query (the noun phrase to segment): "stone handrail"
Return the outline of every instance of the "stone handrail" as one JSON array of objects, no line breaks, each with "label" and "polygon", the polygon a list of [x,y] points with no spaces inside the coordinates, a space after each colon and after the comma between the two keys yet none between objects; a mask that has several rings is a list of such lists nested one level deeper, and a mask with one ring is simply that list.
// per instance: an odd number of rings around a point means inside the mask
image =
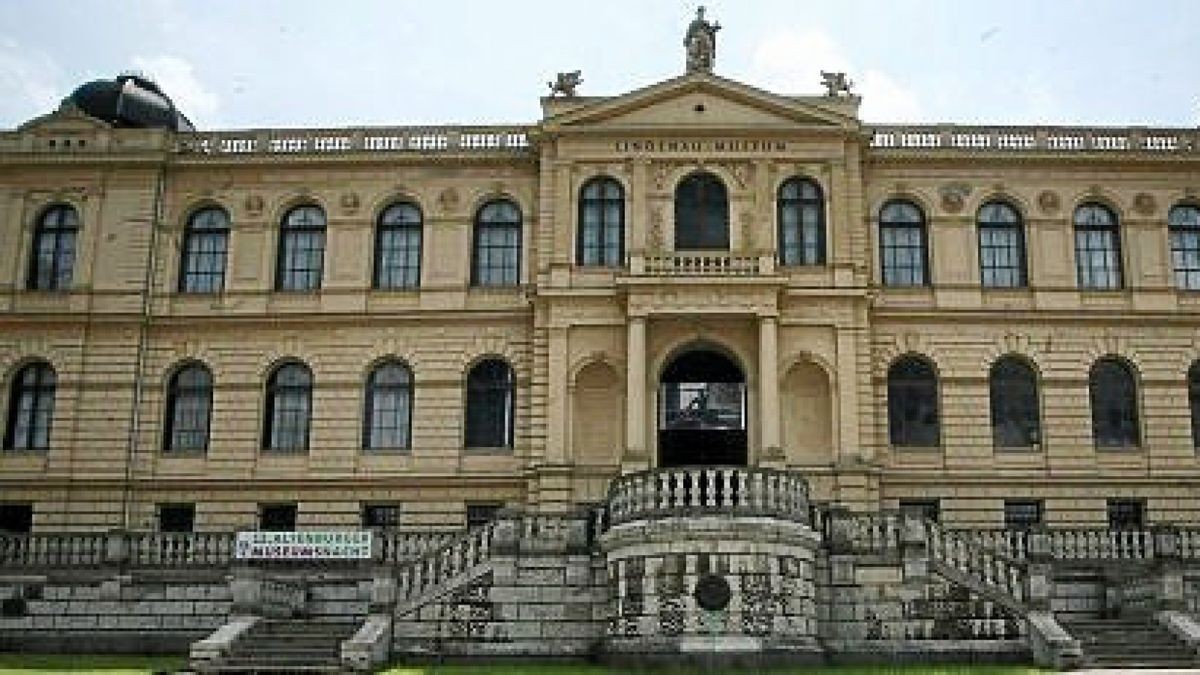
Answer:
[{"label": "stone handrail", "polygon": [[405,532],[384,531],[375,533],[380,542],[379,562],[397,564],[422,556],[445,545],[461,533],[447,531],[425,532]]},{"label": "stone handrail", "polygon": [[875,150],[946,150],[969,151],[1038,151],[1192,153],[1200,151],[1200,132],[1190,129],[1044,127],[1024,126],[894,125],[881,125],[868,128],[870,147]]},{"label": "stone handrail", "polygon": [[236,535],[229,532],[169,533],[155,532],[151,533],[133,533],[129,534],[131,543],[130,560],[135,566],[164,567],[224,566],[232,562]]},{"label": "stone handrail", "polygon": [[1025,566],[995,552],[959,533],[945,529],[933,521],[925,520],[926,546],[931,566],[953,580],[962,582],[1021,615],[1025,614],[1025,604],[1028,590]]},{"label": "stone handrail", "polygon": [[492,542],[498,523],[494,522],[471,528],[459,536],[415,559],[410,560],[402,564],[396,574],[398,606],[410,605],[429,591],[487,561],[491,556]]},{"label": "stone handrail", "polygon": [[1046,533],[1048,540],[1050,557],[1060,560],[1144,560],[1156,558],[1154,533],[1147,529],[1048,529]]},{"label": "stone handrail", "polygon": [[1181,558],[1191,560],[1196,560],[1200,559],[1200,529],[1187,528],[1178,530],[1179,536],[1179,554]]},{"label": "stone handrail", "polygon": [[90,567],[104,564],[108,559],[108,533],[47,533],[23,535],[0,534],[0,568]]},{"label": "stone handrail", "polygon": [[1019,529],[954,529],[954,534],[968,540],[974,545],[980,546],[1012,560],[1023,561],[1028,557],[1030,531]]},{"label": "stone handrail", "polygon": [[686,515],[725,514],[751,516],[768,516],[806,523],[810,522],[807,482],[797,473],[767,469],[738,467],[697,467],[693,468],[655,469],[622,476],[612,482],[608,491],[607,512],[598,528],[602,530],[631,521]]},{"label": "stone handrail", "polygon": [[307,597],[307,588],[305,582],[298,580],[291,580],[266,578],[261,580],[260,585],[259,606],[264,615],[274,618],[289,618],[302,613],[305,609]]},{"label": "stone handrail", "polygon": [[761,268],[759,256],[714,252],[712,253],[671,253],[640,256],[631,261],[631,272],[636,275],[659,276],[754,276],[764,272]]},{"label": "stone handrail", "polygon": [[880,555],[894,554],[899,551],[902,525],[902,516],[895,512],[887,512],[852,514],[836,511],[830,514],[827,537],[840,552],[852,552],[857,554]]},{"label": "stone handrail", "polygon": [[176,136],[176,152],[183,154],[233,156],[264,155],[326,154],[361,152],[415,153],[523,153],[531,151],[529,126],[491,126],[473,127],[439,126],[435,127],[393,127],[326,129],[276,129],[182,133]]}]

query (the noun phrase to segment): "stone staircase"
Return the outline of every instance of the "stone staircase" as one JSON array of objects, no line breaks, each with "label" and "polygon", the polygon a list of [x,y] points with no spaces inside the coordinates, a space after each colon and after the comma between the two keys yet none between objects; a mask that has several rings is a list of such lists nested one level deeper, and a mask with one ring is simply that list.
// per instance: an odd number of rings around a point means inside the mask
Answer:
[{"label": "stone staircase", "polygon": [[341,643],[353,636],[358,627],[358,623],[338,622],[321,622],[309,620],[261,620],[238,639],[224,657],[196,668],[198,673],[331,673],[344,672],[340,656]]},{"label": "stone staircase", "polygon": [[1119,669],[1123,670],[1143,668],[1167,669],[1194,668],[1199,666],[1194,651],[1150,617],[1109,619],[1091,618],[1075,618],[1063,620],[1061,625],[1079,642],[1084,654],[1084,665],[1093,668]]}]

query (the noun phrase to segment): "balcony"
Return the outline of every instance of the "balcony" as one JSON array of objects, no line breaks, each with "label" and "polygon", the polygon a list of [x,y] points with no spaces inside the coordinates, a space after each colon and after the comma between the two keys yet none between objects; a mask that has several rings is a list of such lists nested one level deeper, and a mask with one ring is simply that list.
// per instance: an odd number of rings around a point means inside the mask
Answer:
[{"label": "balcony", "polygon": [[630,255],[629,270],[630,277],[751,277],[775,274],[775,257],[770,254],[745,255],[720,252],[704,253],[682,253],[636,254]]}]

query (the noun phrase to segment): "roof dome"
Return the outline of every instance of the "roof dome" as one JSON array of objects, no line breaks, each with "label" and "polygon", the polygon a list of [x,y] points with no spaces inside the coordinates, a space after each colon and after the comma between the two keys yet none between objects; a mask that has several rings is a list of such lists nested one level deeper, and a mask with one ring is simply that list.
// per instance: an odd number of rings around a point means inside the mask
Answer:
[{"label": "roof dome", "polygon": [[156,84],[142,76],[134,74],[122,74],[112,80],[96,80],[82,85],[63,101],[64,105],[73,104],[88,115],[119,127],[132,128],[163,128],[175,131],[195,131],[195,127],[186,116],[176,109],[173,103]]}]

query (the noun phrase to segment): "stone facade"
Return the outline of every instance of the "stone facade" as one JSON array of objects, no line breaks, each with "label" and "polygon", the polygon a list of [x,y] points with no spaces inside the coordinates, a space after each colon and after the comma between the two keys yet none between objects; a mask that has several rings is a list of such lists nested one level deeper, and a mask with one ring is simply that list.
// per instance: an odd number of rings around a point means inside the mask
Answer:
[{"label": "stone facade", "polygon": [[[1195,130],[869,126],[857,119],[859,98],[833,85],[827,95],[779,95],[713,74],[708,66],[614,97],[577,96],[573,85],[542,101],[543,119],[527,126],[184,132],[107,125],[71,105],[0,135],[0,367],[6,447],[0,453],[2,527],[31,530],[3,542],[11,616],[0,625],[10,643],[38,630],[156,629],[192,639],[243,609],[257,616],[274,596],[288,614],[303,572],[245,569],[193,597],[151,577],[128,576],[159,558],[232,573],[226,533],[266,526],[282,511],[287,529],[385,527],[378,569],[334,570],[305,588],[304,612],[332,618],[372,617],[354,643],[360,657],[390,641],[399,653],[448,655],[688,652],[714,635],[749,652],[1056,654],[1068,663],[1072,645],[1052,615],[1195,610],[1196,570],[1155,566],[1158,581],[1138,580],[1147,560],[1194,560],[1200,474],[1200,270],[1168,221],[1200,204],[1200,134]],[[1036,393],[1019,443],[1000,441],[993,370],[1005,359],[1025,364]],[[396,288],[380,283],[388,208],[400,203],[416,218],[415,277]],[[227,220],[215,292],[187,290],[195,217],[210,208]],[[1017,218],[1013,284],[993,284],[981,214],[999,203]],[[201,441],[175,446],[181,371],[192,365],[208,375]],[[1096,407],[1099,364],[1127,372],[1129,404],[1114,422]],[[283,247],[297,206],[323,217],[317,257]],[[699,383],[736,402],[708,409],[709,390],[670,374],[696,353],[723,374]],[[731,604],[705,619],[692,592],[708,577],[723,579]],[[105,578],[20,577],[36,566],[106,566]],[[899,364],[924,363],[932,397],[895,388]],[[711,446],[722,444],[718,473],[665,474]],[[305,399],[286,398],[275,378],[290,363],[306,373]],[[72,212],[76,224],[67,249],[47,236],[50,215]],[[388,363],[408,375],[386,398],[373,398],[375,375]],[[1084,211],[1113,219],[1100,245],[1079,222]],[[298,260],[317,268],[308,290],[285,290]],[[198,533],[177,541],[148,534],[173,527],[169,513]],[[1035,531],[997,532],[1023,506]],[[37,271],[66,255],[71,271],[46,282]],[[502,205],[512,227],[489,230],[490,208]],[[373,419],[386,412],[390,443],[375,443]],[[279,445],[280,414],[304,442]],[[931,518],[903,533],[897,510]],[[884,236],[898,222],[923,244]],[[522,517],[481,525],[504,506]],[[489,382],[472,377],[498,363],[504,375]],[[739,502],[750,494],[777,501],[770,509]],[[902,434],[910,421],[928,435],[919,443]],[[254,623],[248,620],[220,634],[232,639]],[[894,206],[917,219],[892,221]],[[118,588],[102,599],[95,583]]]}]

